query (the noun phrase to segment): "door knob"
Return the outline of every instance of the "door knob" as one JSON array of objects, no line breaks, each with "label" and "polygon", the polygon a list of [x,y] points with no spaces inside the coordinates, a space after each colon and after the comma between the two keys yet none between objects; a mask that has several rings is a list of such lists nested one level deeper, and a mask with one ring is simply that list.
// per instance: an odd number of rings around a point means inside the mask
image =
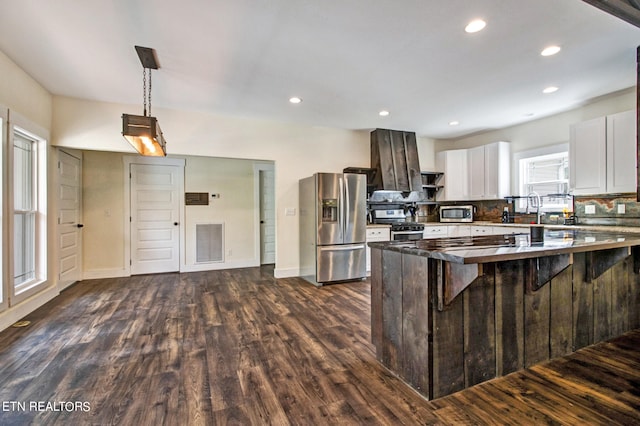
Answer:
[{"label": "door knob", "polygon": [[174,226],[178,226],[179,223],[178,222],[174,222]]},{"label": "door knob", "polygon": [[77,226],[76,224],[77,228],[82,228],[85,226],[82,224],[77,224]]}]

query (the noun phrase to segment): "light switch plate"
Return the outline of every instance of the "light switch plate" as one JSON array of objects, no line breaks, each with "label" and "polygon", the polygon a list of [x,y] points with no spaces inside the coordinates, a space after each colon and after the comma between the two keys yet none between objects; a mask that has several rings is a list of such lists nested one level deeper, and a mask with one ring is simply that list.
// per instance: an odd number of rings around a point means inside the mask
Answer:
[{"label": "light switch plate", "polygon": [[295,216],[296,214],[296,208],[286,208],[285,211],[285,215],[288,216]]},{"label": "light switch plate", "polygon": [[625,214],[626,212],[626,205],[624,204],[618,204],[617,207],[617,213],[620,214]]},{"label": "light switch plate", "polygon": [[595,205],[586,205],[585,208],[585,214],[595,214]]}]

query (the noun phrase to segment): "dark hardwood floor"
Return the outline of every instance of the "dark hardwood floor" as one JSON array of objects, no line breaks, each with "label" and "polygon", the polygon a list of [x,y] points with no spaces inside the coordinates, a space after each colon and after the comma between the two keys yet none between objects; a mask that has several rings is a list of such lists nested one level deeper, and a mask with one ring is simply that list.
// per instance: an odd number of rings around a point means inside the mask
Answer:
[{"label": "dark hardwood floor", "polygon": [[271,268],[254,268],[201,273],[171,274],[85,281],[77,284],[25,319],[33,322],[26,328],[9,328],[0,334],[0,425],[27,424],[221,425],[432,424],[568,424],[640,424],[640,330],[527,370],[500,378],[434,401],[426,401],[378,364],[370,340],[370,287],[368,281],[316,288],[298,278],[274,280]]}]

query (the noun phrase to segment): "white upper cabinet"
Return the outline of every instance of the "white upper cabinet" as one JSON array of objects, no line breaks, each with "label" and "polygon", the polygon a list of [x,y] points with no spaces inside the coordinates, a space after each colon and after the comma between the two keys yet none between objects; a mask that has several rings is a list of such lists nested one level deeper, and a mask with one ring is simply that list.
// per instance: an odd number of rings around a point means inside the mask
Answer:
[{"label": "white upper cabinet", "polygon": [[497,142],[468,149],[445,151],[438,153],[436,160],[440,169],[444,171],[444,188],[440,200],[444,201],[498,199],[510,195],[510,146],[508,142]]},{"label": "white upper cabinet", "polygon": [[467,150],[468,170],[469,173],[468,178],[468,199],[473,200],[483,199],[485,195],[485,176],[486,172],[485,157],[485,146],[481,146],[473,148]]},{"label": "white upper cabinet", "polygon": [[444,173],[442,184],[444,188],[438,192],[437,199],[442,201],[457,200],[466,200],[468,192],[467,150],[464,149],[437,152],[436,156],[436,168]]},{"label": "white upper cabinet", "polygon": [[570,186],[575,195],[587,195],[622,192],[636,192],[636,136],[635,111],[628,111],[605,117],[601,117],[572,125],[570,131],[569,161],[570,175]]},{"label": "white upper cabinet", "polygon": [[503,198],[511,194],[511,177],[510,173],[511,169],[510,146],[509,142],[496,142],[485,146],[485,198],[490,199],[496,199]]},{"label": "white upper cabinet", "polygon": [[468,155],[470,176],[469,177],[469,200],[494,199],[498,199],[510,195],[510,146],[508,142],[497,142],[469,149]]},{"label": "white upper cabinet", "polygon": [[633,110],[611,115],[607,117],[607,192],[617,193],[622,192],[636,192],[636,186],[636,112]]},{"label": "white upper cabinet", "polygon": [[572,125],[570,131],[569,157],[570,179],[570,187],[575,195],[586,194],[601,194],[606,192],[606,117],[601,117]]}]

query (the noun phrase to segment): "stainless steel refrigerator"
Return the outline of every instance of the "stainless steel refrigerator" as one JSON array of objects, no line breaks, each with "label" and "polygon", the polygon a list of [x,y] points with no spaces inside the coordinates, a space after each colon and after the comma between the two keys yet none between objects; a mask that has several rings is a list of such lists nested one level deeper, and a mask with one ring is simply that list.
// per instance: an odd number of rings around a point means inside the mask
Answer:
[{"label": "stainless steel refrigerator", "polygon": [[300,218],[300,275],[317,286],[324,283],[362,279],[366,276],[366,176],[361,174],[339,173],[318,173],[299,181]]}]

